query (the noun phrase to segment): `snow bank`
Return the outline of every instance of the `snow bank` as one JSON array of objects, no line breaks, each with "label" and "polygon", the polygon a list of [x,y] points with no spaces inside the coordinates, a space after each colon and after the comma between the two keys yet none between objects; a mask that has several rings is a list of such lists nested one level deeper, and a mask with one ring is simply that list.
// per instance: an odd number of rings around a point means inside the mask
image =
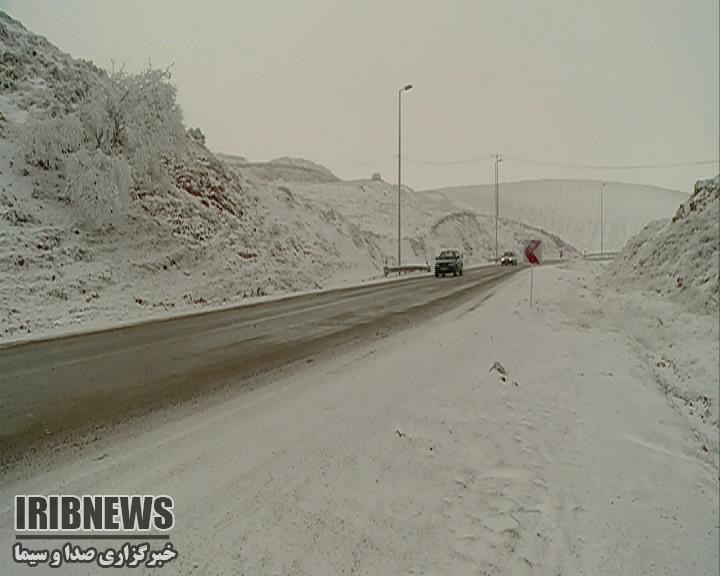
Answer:
[{"label": "snow bank", "polygon": [[670,403],[685,416],[698,437],[702,437],[717,459],[717,446],[719,423],[720,387],[720,348],[720,329],[717,316],[689,312],[677,303],[662,297],[636,291],[623,292],[601,291],[600,296],[607,314],[615,319],[616,324],[636,341],[638,355],[645,360],[657,386],[666,394]]},{"label": "snow bank", "polygon": [[653,222],[631,240],[622,252],[597,279],[599,292],[607,310],[624,330],[635,338],[640,354],[645,357],[654,374],[655,381],[676,408],[685,415],[696,434],[712,440],[707,442],[717,452],[720,394],[720,363],[718,311],[719,249],[720,243],[719,178],[697,181],[692,197],[681,205],[672,219]]},{"label": "snow bank", "polygon": [[720,195],[717,175],[712,179],[698,181],[690,198],[682,204],[672,219],[653,222],[631,239],[618,258],[609,266],[606,281],[609,286],[623,291],[629,287],[670,297],[691,311],[717,314],[719,290]]}]

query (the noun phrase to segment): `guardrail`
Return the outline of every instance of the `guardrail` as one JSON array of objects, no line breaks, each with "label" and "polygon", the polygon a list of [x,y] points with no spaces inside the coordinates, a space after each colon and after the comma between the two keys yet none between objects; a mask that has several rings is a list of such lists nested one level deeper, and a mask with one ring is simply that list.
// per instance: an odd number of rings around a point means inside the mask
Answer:
[{"label": "guardrail", "polygon": [[417,272],[421,271],[430,272],[432,267],[427,263],[423,264],[409,265],[396,266],[392,266],[384,265],[383,270],[384,276],[387,276],[391,273],[396,273],[400,274],[408,272]]},{"label": "guardrail", "polygon": [[613,259],[619,255],[621,251],[607,251],[603,252],[583,253],[583,258],[587,260],[604,260]]}]

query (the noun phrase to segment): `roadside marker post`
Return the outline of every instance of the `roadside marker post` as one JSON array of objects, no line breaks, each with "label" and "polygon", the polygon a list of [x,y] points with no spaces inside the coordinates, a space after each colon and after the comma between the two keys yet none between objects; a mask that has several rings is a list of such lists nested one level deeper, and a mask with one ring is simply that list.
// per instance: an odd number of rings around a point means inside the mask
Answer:
[{"label": "roadside marker post", "polygon": [[533,305],[533,276],[534,268],[531,264],[531,273],[530,292],[530,307],[534,306]]},{"label": "roadside marker post", "polygon": [[542,245],[542,240],[528,240],[525,244],[524,253],[525,257],[531,268],[530,295],[530,307],[533,307],[533,295],[534,273],[534,265],[541,265]]}]

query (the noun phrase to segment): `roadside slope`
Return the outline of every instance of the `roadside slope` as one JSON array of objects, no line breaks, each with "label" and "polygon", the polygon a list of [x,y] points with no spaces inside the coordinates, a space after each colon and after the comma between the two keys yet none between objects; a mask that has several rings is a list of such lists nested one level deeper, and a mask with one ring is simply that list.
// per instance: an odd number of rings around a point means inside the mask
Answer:
[{"label": "roadside slope", "polygon": [[715,178],[696,182],[692,196],[680,205],[672,219],[665,219],[654,222],[645,228],[630,240],[616,260],[609,266],[607,282],[617,286],[632,287],[638,290],[657,293],[677,302],[689,310],[702,313],[717,314],[720,300],[720,175]]},{"label": "roadside slope", "polygon": [[720,288],[720,186],[717,178],[697,181],[693,195],[678,208],[673,218],[653,222],[631,239],[620,254],[597,280],[598,290],[608,310],[636,341],[654,374],[658,387],[663,390],[672,405],[683,414],[717,463],[720,459],[718,442],[720,394],[720,307],[718,299]]}]

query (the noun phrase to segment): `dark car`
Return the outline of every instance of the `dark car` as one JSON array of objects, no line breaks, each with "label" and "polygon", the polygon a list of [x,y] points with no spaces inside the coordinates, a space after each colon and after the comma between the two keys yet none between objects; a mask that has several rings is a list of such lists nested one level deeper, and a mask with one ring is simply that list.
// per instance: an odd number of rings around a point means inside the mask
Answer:
[{"label": "dark car", "polygon": [[444,250],[436,257],[434,268],[434,274],[436,277],[451,274],[454,276],[463,274],[463,258],[462,254],[455,250]]},{"label": "dark car", "polygon": [[518,262],[516,254],[512,251],[507,251],[503,253],[500,259],[501,266],[509,265],[516,266]]}]

